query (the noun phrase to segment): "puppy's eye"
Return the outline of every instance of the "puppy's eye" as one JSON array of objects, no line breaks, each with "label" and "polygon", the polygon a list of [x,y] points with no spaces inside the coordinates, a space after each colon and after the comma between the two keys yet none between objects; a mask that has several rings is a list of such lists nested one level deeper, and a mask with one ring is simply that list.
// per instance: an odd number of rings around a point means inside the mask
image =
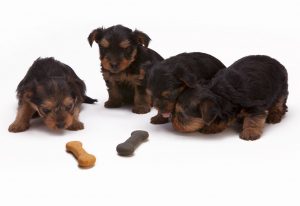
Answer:
[{"label": "puppy's eye", "polygon": [[44,108],[43,107],[42,111],[44,114],[48,114],[52,111],[50,109]]},{"label": "puppy's eye", "polygon": [[67,111],[71,111],[73,108],[73,104],[66,106],[65,109]]}]

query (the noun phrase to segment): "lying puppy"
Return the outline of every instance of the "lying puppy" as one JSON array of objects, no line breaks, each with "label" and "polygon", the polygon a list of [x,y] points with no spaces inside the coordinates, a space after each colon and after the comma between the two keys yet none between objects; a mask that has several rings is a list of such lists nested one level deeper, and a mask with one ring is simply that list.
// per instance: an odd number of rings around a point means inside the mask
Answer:
[{"label": "lying puppy", "polygon": [[10,125],[8,130],[11,132],[21,132],[27,130],[30,125],[30,119],[35,116],[40,116],[48,128],[53,129],[57,129],[80,130],[84,128],[84,125],[78,119],[81,103],[94,103],[96,100],[86,96],[85,93],[86,88],[84,83],[75,73],[72,68],[52,58],[45,58],[43,59],[39,58],[32,65],[24,78],[19,84],[17,88],[17,96],[19,101],[19,105],[17,115],[15,121]]},{"label": "lying puppy", "polygon": [[151,118],[151,123],[156,124],[160,124],[168,122],[169,115],[174,111],[176,101],[179,95],[187,88],[194,88],[198,83],[203,84],[210,80],[217,72],[225,68],[225,65],[220,61],[214,57],[208,54],[197,52],[192,53],[182,53],[175,56],[169,58],[159,63],[154,64],[150,72],[149,80],[148,85],[148,92],[152,95],[154,107],[158,109],[158,115]]},{"label": "lying puppy", "polygon": [[132,112],[140,114],[147,113],[150,111],[152,103],[151,102],[151,96],[146,93],[146,84],[145,71],[143,68],[143,63],[156,63],[164,59],[157,53],[151,49],[147,48],[150,41],[149,36],[142,32],[137,30],[133,31],[130,29],[121,25],[117,25],[107,28],[108,29],[100,28],[96,29],[90,33],[88,40],[91,46],[94,41],[99,45],[101,65],[101,70],[108,89],[109,98],[104,105],[107,108],[115,108],[120,107],[124,104],[133,104]]},{"label": "lying puppy", "polygon": [[278,61],[267,56],[258,55],[245,57],[237,61],[229,67],[216,75],[207,86],[198,85],[196,88],[185,91],[178,100],[172,122],[175,129],[184,132],[191,132],[199,130],[205,133],[216,133],[222,131],[234,122],[237,118],[242,120],[242,130],[239,137],[245,140],[256,140],[261,136],[265,122],[270,123],[276,123],[280,122],[287,109],[286,103],[288,95],[288,78],[286,69]]}]

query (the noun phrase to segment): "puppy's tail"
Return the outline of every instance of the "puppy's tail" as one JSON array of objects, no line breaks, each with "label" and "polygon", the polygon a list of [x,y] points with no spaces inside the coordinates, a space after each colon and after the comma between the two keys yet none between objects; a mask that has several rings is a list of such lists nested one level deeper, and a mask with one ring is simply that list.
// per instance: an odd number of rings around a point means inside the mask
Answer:
[{"label": "puppy's tail", "polygon": [[92,99],[92,98],[85,95],[84,98],[84,102],[82,103],[92,104],[98,101],[97,99]]}]

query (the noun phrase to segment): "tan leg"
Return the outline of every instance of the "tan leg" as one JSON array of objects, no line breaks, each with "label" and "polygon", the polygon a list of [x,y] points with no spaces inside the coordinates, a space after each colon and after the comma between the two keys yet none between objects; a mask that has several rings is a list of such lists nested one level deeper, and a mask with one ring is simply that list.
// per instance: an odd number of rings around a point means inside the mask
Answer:
[{"label": "tan leg", "polygon": [[150,112],[151,108],[151,97],[150,95],[146,93],[145,88],[140,86],[135,86],[134,101],[134,105],[132,109],[133,112],[139,114],[144,114]]},{"label": "tan leg", "polygon": [[67,129],[70,130],[75,131],[84,129],[84,125],[83,123],[79,121],[79,117],[80,109],[79,107],[76,107],[74,110],[73,118],[72,123]]},{"label": "tan leg", "polygon": [[35,111],[31,106],[30,104],[26,102],[23,102],[19,105],[16,118],[14,122],[8,127],[9,132],[13,132],[15,133],[24,131],[28,129],[30,125],[30,119],[31,119],[33,114]]},{"label": "tan leg", "polygon": [[244,118],[243,124],[243,128],[241,133],[240,134],[240,138],[246,140],[255,140],[259,138],[260,138],[261,134],[262,134],[263,130],[267,115],[267,112],[265,112],[265,113],[253,115],[254,114],[246,114]]},{"label": "tan leg", "polygon": [[287,97],[282,97],[278,99],[274,106],[272,106],[269,110],[269,114],[268,114],[266,122],[269,123],[275,124],[280,122],[283,116],[286,112],[287,111],[286,100]]}]

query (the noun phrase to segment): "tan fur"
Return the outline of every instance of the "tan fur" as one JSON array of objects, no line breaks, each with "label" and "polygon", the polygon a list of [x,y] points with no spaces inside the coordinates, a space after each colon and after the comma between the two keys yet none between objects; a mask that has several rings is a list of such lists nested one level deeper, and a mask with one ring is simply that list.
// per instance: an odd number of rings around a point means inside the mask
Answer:
[{"label": "tan fur", "polygon": [[259,138],[260,138],[261,134],[262,134],[266,119],[267,115],[267,112],[266,112],[262,114],[254,115],[248,114],[244,117],[243,128],[242,132],[240,134],[240,138],[246,140],[255,140]]}]

